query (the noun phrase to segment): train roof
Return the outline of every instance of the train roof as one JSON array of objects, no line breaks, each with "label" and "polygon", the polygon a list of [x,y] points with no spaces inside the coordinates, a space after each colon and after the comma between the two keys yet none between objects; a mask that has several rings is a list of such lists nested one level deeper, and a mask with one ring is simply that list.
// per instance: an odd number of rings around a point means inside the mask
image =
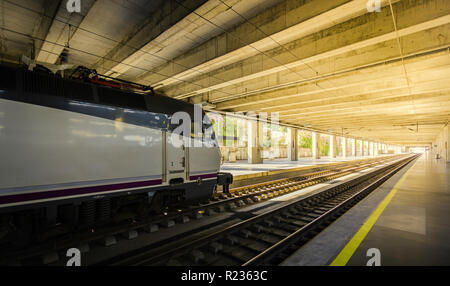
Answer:
[{"label": "train roof", "polygon": [[16,90],[20,93],[33,94],[39,94],[83,102],[100,104],[129,109],[132,109],[170,115],[180,111],[188,112],[193,119],[194,113],[194,105],[189,103],[161,95],[142,94],[81,81],[72,79],[65,79],[53,74],[44,73],[33,71],[29,71],[22,67],[0,65],[0,89],[7,89]]}]

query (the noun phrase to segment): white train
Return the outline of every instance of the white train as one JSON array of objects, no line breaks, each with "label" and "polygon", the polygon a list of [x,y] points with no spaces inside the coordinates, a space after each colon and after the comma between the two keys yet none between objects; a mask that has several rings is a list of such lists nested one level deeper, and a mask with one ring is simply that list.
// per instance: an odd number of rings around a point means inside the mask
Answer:
[{"label": "white train", "polygon": [[[63,79],[52,75],[28,71],[24,69],[1,66],[0,74],[0,242],[8,237],[22,236],[42,226],[68,224],[72,226],[92,226],[112,220],[124,219],[175,204],[203,201],[211,196],[218,183],[226,185],[232,182],[230,175],[220,173],[220,151],[214,138],[206,138],[189,136],[189,140],[200,140],[200,147],[177,146],[173,144],[171,117],[175,112],[184,111],[194,117],[193,105],[163,96],[139,94],[85,82]],[[23,229],[14,235],[13,229]],[[210,126],[202,126],[203,131]]]}]

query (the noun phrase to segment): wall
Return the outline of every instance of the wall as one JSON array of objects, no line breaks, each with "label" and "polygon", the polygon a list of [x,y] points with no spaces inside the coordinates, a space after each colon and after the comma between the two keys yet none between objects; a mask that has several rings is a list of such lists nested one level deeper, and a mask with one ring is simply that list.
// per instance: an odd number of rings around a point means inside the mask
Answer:
[{"label": "wall", "polygon": [[437,154],[439,154],[441,158],[447,162],[450,162],[450,138],[449,125],[447,124],[441,131],[438,135],[433,143],[432,148],[432,154],[434,158]]}]

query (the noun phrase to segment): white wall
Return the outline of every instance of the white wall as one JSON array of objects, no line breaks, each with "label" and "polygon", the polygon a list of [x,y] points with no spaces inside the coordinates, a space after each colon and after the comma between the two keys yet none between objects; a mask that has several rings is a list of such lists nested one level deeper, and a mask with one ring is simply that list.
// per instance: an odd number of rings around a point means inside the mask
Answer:
[{"label": "white wall", "polygon": [[446,162],[450,162],[450,138],[449,125],[446,125],[441,131],[438,135],[433,143],[432,149],[433,151],[432,153],[435,158],[435,154],[439,154],[442,159],[448,161]]}]

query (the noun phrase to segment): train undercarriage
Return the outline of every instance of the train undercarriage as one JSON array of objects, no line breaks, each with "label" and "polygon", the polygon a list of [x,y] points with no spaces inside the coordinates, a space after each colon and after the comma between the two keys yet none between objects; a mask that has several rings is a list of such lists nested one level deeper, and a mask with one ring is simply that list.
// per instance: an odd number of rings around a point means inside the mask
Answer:
[{"label": "train undercarriage", "polygon": [[30,207],[23,207],[0,213],[0,246],[10,246],[20,248],[30,245],[35,242],[41,243],[53,238],[80,232],[93,232],[103,227],[143,220],[162,213],[170,209],[180,208],[189,205],[201,203],[209,200],[220,184],[226,192],[232,181],[232,175],[220,173],[217,180],[206,180],[202,182],[195,182],[169,186],[156,189],[141,190],[131,193],[127,192],[116,195],[99,196],[86,199],[71,200]]}]

